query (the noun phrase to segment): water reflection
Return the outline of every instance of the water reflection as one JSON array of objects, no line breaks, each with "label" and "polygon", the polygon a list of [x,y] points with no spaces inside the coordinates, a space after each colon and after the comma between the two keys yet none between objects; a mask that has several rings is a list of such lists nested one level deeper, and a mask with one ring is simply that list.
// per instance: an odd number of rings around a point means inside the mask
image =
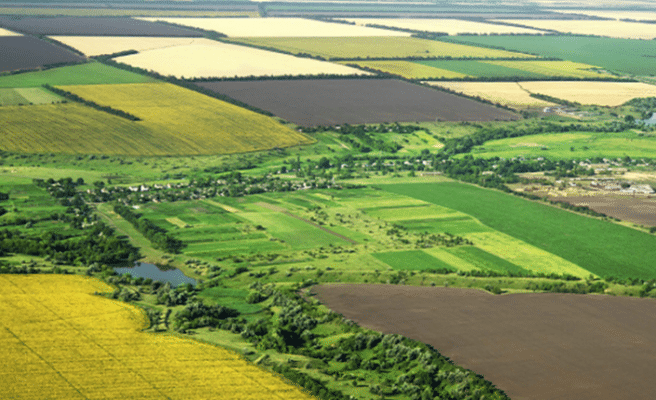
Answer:
[{"label": "water reflection", "polygon": [[178,269],[161,270],[154,264],[135,262],[135,267],[115,268],[114,269],[117,273],[122,275],[123,274],[130,273],[133,278],[141,277],[145,279],[149,278],[155,281],[169,282],[174,287],[184,284],[190,283],[194,286],[197,284],[196,280],[185,275]]}]

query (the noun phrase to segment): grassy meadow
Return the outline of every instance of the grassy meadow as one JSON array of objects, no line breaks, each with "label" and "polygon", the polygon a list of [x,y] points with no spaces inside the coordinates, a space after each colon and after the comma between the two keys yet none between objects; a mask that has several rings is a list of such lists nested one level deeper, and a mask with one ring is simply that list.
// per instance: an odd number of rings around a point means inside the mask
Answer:
[{"label": "grassy meadow", "polygon": [[381,186],[384,190],[409,196],[466,213],[493,229],[549,252],[581,267],[596,275],[652,278],[656,277],[656,271],[648,260],[656,242],[656,238],[651,235],[608,222],[580,215],[499,192],[470,185],[455,182],[430,185],[417,185],[407,184]]}]

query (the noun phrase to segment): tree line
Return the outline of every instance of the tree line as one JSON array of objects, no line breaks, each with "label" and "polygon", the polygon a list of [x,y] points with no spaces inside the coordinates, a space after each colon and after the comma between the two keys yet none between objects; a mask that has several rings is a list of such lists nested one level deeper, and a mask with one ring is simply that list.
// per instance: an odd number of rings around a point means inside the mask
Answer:
[{"label": "tree line", "polygon": [[156,225],[151,221],[145,218],[140,214],[133,212],[130,207],[120,204],[115,204],[112,210],[132,224],[134,228],[138,230],[142,234],[152,243],[155,248],[164,250],[173,253],[178,253],[186,246],[183,242],[169,234],[165,229]]}]

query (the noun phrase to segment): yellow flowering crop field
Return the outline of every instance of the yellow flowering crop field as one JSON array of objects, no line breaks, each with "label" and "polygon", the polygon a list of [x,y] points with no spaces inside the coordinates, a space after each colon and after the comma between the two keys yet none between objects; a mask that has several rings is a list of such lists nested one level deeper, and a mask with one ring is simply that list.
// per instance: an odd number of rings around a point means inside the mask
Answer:
[{"label": "yellow flowering crop field", "polygon": [[2,351],[0,358],[0,398],[5,399],[170,399],[245,399],[270,399],[311,400],[310,396],[297,387],[249,363],[227,350],[174,336],[141,332],[146,325],[146,317],[139,309],[128,304],[93,295],[94,292],[109,292],[112,288],[95,279],[78,276],[46,275],[0,275],[0,344]]}]

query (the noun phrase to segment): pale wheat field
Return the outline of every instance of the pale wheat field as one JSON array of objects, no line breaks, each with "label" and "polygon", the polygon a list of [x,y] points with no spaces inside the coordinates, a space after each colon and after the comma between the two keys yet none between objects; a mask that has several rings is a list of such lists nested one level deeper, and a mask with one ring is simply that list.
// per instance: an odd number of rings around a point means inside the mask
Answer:
[{"label": "pale wheat field", "polygon": [[573,102],[576,102],[587,105],[618,106],[634,98],[641,97],[651,97],[656,96],[656,86],[637,82],[588,82],[566,81],[537,81],[535,82],[520,82],[521,87],[532,93],[542,94]]},{"label": "pale wheat field", "polygon": [[538,34],[544,32],[539,30],[495,24],[453,19],[423,19],[385,18],[349,18],[344,20],[355,23],[361,26],[371,24],[418,31],[435,32],[444,32],[450,35],[456,35],[465,33],[484,34]]},{"label": "pale wheat field", "polygon": [[651,39],[656,38],[656,25],[644,23],[606,20],[607,21],[579,20],[539,20],[500,20],[498,21],[524,25],[539,29],[551,29],[563,33],[567,33],[585,35],[594,35],[618,38],[635,39]]},{"label": "pale wheat field", "polygon": [[516,82],[426,82],[432,85],[449,89],[469,96],[478,97],[497,103],[517,109],[535,107],[543,107],[552,106],[555,104],[532,97],[529,92],[525,90]]},{"label": "pale wheat field", "polygon": [[104,36],[51,36],[51,38],[74,48],[90,57],[101,55],[113,54],[130,50],[134,50],[139,52],[144,51],[171,47],[195,44],[209,44],[214,43],[208,39],[200,38],[160,37],[128,37],[124,36],[120,37]]}]

